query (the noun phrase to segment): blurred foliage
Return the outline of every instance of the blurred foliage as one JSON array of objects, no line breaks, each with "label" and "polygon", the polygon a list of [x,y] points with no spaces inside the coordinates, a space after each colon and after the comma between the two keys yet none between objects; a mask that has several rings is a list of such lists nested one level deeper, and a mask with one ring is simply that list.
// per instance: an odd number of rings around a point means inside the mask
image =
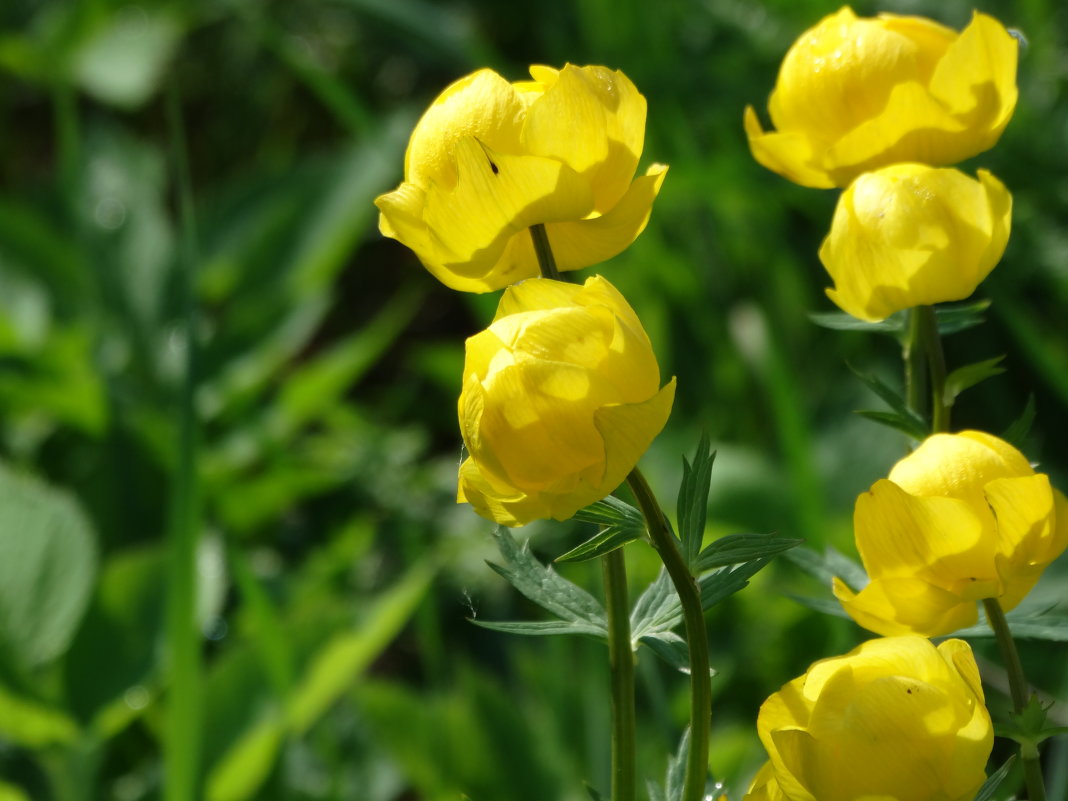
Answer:
[{"label": "blurred foliage", "polygon": [[[6,0],[0,7],[0,640],[0,798],[141,800],[160,797],[163,700],[171,679],[162,651],[166,511],[175,479],[178,391],[187,344],[177,270],[190,256],[195,270],[203,542],[200,550],[198,612],[206,657],[203,787],[205,799],[525,799],[574,801],[607,784],[607,663],[602,645],[582,638],[518,638],[470,625],[466,619],[543,619],[482,561],[496,556],[490,525],[454,502],[461,343],[490,317],[496,298],[460,296],[436,284],[407,250],[378,236],[372,198],[399,182],[407,134],[421,110],[449,81],[485,64],[516,80],[530,63],[600,63],[625,70],[650,101],[645,161],[672,165],[646,233],[603,270],[634,303],[678,392],[674,416],[642,466],[670,509],[681,458],[706,431],[717,451],[706,536],[773,531],[851,553],[851,502],[903,452],[903,438],[852,413],[881,403],[844,362],[899,387],[899,354],[893,337],[816,327],[808,313],[831,311],[816,251],[829,222],[835,194],[797,188],[751,161],[740,125],[746,103],[763,110],[781,57],[795,36],[838,5],[827,0],[558,0],[525,6],[482,0],[71,0]],[[1024,447],[1062,487],[1068,486],[1068,345],[1062,316],[1068,296],[1068,154],[1068,11],[1056,0],[976,3],[1024,35],[1020,107],[999,146],[973,160],[1000,176],[1015,194],[1014,232],[1004,261],[979,292],[993,301],[984,325],[946,339],[951,367],[1004,355],[1005,372],[959,397],[955,425],[1004,431],[1034,399],[1037,416]],[[863,636],[850,622],[817,614],[783,595],[827,596],[827,588],[781,561],[708,615],[715,670],[712,768],[737,799],[761,759],[752,724],[762,699],[819,657],[843,652]],[[686,714],[686,681],[646,653],[639,662],[639,774],[660,784]],[[1033,641],[1023,648],[1038,687],[1065,700],[1064,646]],[[535,551],[554,558],[593,535],[590,525],[530,525]],[[961,28],[971,5],[903,0],[853,8],[928,14]],[[634,593],[654,580],[658,563],[644,544],[627,548]],[[179,133],[188,144],[194,220],[180,223]],[[1062,602],[1063,559],[1030,602],[1034,608]],[[561,575],[598,593],[594,565],[560,564]]]}]

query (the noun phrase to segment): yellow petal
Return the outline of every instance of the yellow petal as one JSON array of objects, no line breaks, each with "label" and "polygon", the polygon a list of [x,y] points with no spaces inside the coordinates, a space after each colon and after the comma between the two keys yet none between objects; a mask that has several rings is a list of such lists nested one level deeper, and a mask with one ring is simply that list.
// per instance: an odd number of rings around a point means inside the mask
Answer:
[{"label": "yellow petal", "polygon": [[518,527],[537,519],[541,519],[549,516],[548,509],[536,499],[514,489],[511,493],[501,493],[498,488],[486,481],[476,464],[468,457],[460,467],[457,499],[458,503],[469,503],[480,516],[505,526]]},{"label": "yellow petal", "polygon": [[522,135],[522,145],[532,153],[559,159],[584,176],[593,188],[596,209],[602,213],[613,207],[629,186],[643,146],[646,110],[645,101],[633,84],[623,73],[598,66],[580,67],[568,64],[539,98],[530,105]]},{"label": "yellow petal", "polygon": [[964,431],[956,434],[936,434],[929,437],[911,454],[897,463],[888,476],[891,481],[912,495],[925,496],[943,496],[963,499],[974,505],[985,505],[984,488],[990,482],[998,478],[1035,475],[1025,455],[1005,441],[984,432]]},{"label": "yellow petal", "polygon": [[920,579],[909,577],[874,579],[859,593],[855,593],[837,577],[833,580],[833,591],[847,613],[857,624],[870,631],[885,636],[919,634],[926,637],[941,636],[974,624],[978,618],[976,602],[963,600],[957,595]]},{"label": "yellow petal", "polygon": [[477,139],[493,149],[513,153],[519,152],[519,141],[525,104],[506,80],[492,70],[482,69],[458,80],[445,89],[423,115],[413,131],[405,158],[405,180],[426,189],[432,182],[445,191],[453,187],[458,177],[452,154],[456,142],[465,138]]},{"label": "yellow petal", "polygon": [[753,779],[746,794],[742,801],[787,801],[777,780],[770,759],[762,766]]},{"label": "yellow petal", "polygon": [[606,443],[604,472],[598,484],[610,492],[620,485],[662,429],[669,418],[674,398],[676,383],[674,376],[654,397],[643,403],[624,404],[602,407],[595,414],[595,425]]},{"label": "yellow petal", "polygon": [[765,167],[801,185],[814,188],[831,188],[837,185],[828,172],[819,163],[815,154],[816,149],[823,150],[829,145],[813,135],[799,132],[764,132],[753,106],[747,106],[744,116],[744,126],[751,152],[756,161]]}]

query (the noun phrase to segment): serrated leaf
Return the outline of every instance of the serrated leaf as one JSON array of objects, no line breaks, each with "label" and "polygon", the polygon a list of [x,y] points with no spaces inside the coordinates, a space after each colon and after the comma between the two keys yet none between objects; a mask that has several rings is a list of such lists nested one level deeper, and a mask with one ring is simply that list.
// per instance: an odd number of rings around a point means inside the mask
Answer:
[{"label": "serrated leaf", "polygon": [[802,539],[785,538],[772,534],[748,533],[739,533],[725,536],[713,542],[700,553],[694,565],[695,571],[699,572],[764,557],[769,557],[782,553],[803,543]]},{"label": "serrated leaf", "polygon": [[718,604],[731,595],[747,586],[750,578],[762,569],[771,561],[771,557],[767,557],[749,561],[732,567],[723,569],[703,576],[698,580],[699,589],[701,594],[702,609],[706,611]]},{"label": "serrated leaf", "polygon": [[1019,417],[1015,419],[1000,437],[1019,449],[1022,445],[1024,440],[1030,432],[1032,426],[1036,416],[1036,407],[1034,393],[1028,395],[1027,402]]},{"label": "serrated leaf", "polygon": [[867,322],[854,317],[844,312],[810,312],[808,317],[814,324],[831,330],[850,331],[864,331],[872,333],[902,333],[905,329],[904,319],[902,315],[896,314],[881,322]]},{"label": "serrated leaf", "polygon": [[682,546],[682,553],[687,565],[692,567],[701,549],[707,515],[707,508],[712,466],[716,458],[706,432],[699,441],[692,465],[684,458],[683,463],[683,477],[677,499],[677,513],[679,536]]},{"label": "serrated leaf", "polygon": [[1010,756],[1000,768],[989,776],[980,789],[975,797],[974,801],[992,801],[996,791],[1008,775],[1016,760],[1016,754]]},{"label": "serrated leaf", "polygon": [[494,535],[506,564],[500,565],[489,563],[490,567],[510,582],[521,594],[562,620],[587,623],[603,631],[607,631],[607,619],[603,608],[591,594],[563,578],[550,568],[544,566],[532,555],[526,542],[520,546],[506,528],[498,527]]},{"label": "serrated leaf", "polygon": [[952,405],[958,396],[965,390],[991,377],[1004,373],[1006,369],[997,365],[1005,358],[1003,354],[997,357],[957,368],[950,373],[946,380],[943,395],[943,402],[947,405]]},{"label": "serrated leaf", "polygon": [[914,440],[924,440],[930,434],[926,424],[913,414],[902,415],[894,412],[885,412],[873,410],[856,410],[855,413],[868,419],[904,433]]},{"label": "serrated leaf", "polygon": [[604,638],[608,635],[606,629],[589,623],[578,621],[484,621],[476,619],[468,619],[476,625],[491,630],[507,633],[532,636],[543,636],[561,634],[577,634]]},{"label": "serrated leaf", "polygon": [[966,330],[985,322],[984,314],[991,304],[990,299],[985,299],[957,305],[936,307],[935,312],[939,335],[944,336]]},{"label": "serrated leaf", "polygon": [[580,510],[575,514],[573,519],[605,526],[635,527],[644,530],[644,518],[639,510],[622,500],[613,496],[609,496]]},{"label": "serrated leaf", "polygon": [[[631,632],[634,639],[639,640],[648,633],[670,629],[681,620],[681,611],[678,596],[665,569],[662,567],[657,578],[639,597],[631,613]],[[675,621],[668,625],[664,625],[665,621]]]},{"label": "serrated leaf", "polygon": [[642,537],[644,530],[638,531],[611,526],[600,531],[588,540],[555,559],[554,562],[575,562],[586,561],[606,554]]},{"label": "serrated leaf", "polygon": [[637,642],[648,647],[650,651],[674,669],[689,674],[689,653],[686,641],[680,635],[668,631],[650,634],[642,636]]}]

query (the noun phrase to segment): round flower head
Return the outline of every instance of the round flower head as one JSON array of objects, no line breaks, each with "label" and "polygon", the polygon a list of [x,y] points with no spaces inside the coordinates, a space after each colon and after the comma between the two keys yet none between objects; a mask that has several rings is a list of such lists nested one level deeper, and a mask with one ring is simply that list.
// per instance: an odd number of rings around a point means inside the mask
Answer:
[{"label": "round flower head", "polygon": [[609,259],[627,247],[644,228],[667,167],[654,164],[644,175],[632,180],[643,147],[646,112],[646,100],[623,73],[602,67],[566,65],[561,71],[540,65],[529,68],[533,81],[510,83],[490,69],[482,69],[453,83],[434,102],[415,127],[406,153],[404,182],[394,191],[377,198],[380,232],[409,246],[432,274],[454,290],[489,292],[540,274],[528,227],[544,223],[560,271],[574,270]]},{"label": "round flower head", "polygon": [[993,731],[971,647],[961,640],[949,640],[936,647],[928,640],[914,635],[870,640],[844,656],[816,661],[804,675],[786,684],[762,705],[757,720],[758,734],[769,755],[771,767],[759,772],[746,801],[971,801],[985,779],[985,765],[992,749]]},{"label": "round flower head", "polygon": [[994,146],[1008,122],[1016,105],[1017,42],[997,20],[977,12],[960,34],[928,19],[884,14],[873,19],[859,18],[845,6],[804,33],[786,53],[768,108],[775,131],[764,132],[752,107],[745,109],[745,127],[753,155],[762,165],[802,185],[821,188],[847,185],[857,174],[894,163],[910,161],[936,165],[954,164]]},{"label": "round flower head", "polygon": [[999,438],[974,430],[955,434],[934,434],[894,467],[887,479],[877,481],[856,503],[854,519],[856,543],[871,582],[857,594],[836,577],[833,590],[847,612],[861,626],[883,635],[913,632],[934,638],[976,623],[978,600],[995,598],[1006,611],[1015,607],[1030,591],[1045,568],[1068,546],[1068,502],[1061,493],[1051,487],[1047,475],[1035,473],[1021,452]]},{"label": "round flower head", "polygon": [[467,340],[462,392],[458,404],[460,424],[469,457],[460,467],[458,501],[471,503],[479,514],[507,526],[518,526],[540,518],[567,519],[583,507],[608,495],[623,481],[667,421],[674,397],[674,379],[661,389],[658,364],[641,323],[622,295],[602,277],[593,277],[582,286],[544,279],[532,279],[506,289],[490,328]]},{"label": "round flower head", "polygon": [[826,293],[841,309],[862,320],[878,321],[901,309],[967,298],[1000,260],[1007,243],[1011,222],[1012,197],[1002,183],[987,171],[979,170],[977,180],[951,168],[933,168],[918,164],[899,164],[861,175],[840,196],[829,233],[821,247],[819,257],[836,285]]}]

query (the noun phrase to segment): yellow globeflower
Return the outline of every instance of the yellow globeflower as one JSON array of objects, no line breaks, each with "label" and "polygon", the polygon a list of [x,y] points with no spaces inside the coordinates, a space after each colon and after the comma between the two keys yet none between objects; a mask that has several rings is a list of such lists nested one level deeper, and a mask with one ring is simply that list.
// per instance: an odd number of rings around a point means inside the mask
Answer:
[{"label": "yellow globeflower", "polygon": [[985,779],[985,765],[992,749],[993,731],[971,647],[962,640],[948,640],[937,647],[921,636],[902,636],[868,641],[846,655],[817,661],[804,675],[783,686],[762,705],[757,720],[758,734],[770,757],[771,768],[760,772],[747,801],[958,801],[971,801]]},{"label": "yellow globeflower", "polygon": [[659,369],[651,344],[637,316],[620,293],[602,277],[592,277],[582,286],[544,279],[531,279],[506,289],[490,328],[467,340],[462,392],[458,404],[461,429],[469,457],[460,467],[458,502],[469,502],[479,514],[506,526],[519,526],[540,518],[567,519],[581,508],[610,494],[626,477],[668,419],[674,396],[674,379],[661,389]]},{"label": "yellow globeflower", "polygon": [[858,18],[849,7],[844,7],[804,33],[786,54],[768,108],[775,131],[765,133],[752,106],[745,110],[745,127],[753,155],[762,165],[802,185],[821,188],[847,185],[857,174],[890,164],[909,161],[937,165],[955,164],[995,145],[1016,105],[1017,42],[997,20],[977,12],[969,25],[960,33],[925,18],[882,14],[876,18]]},{"label": "yellow globeflower", "polygon": [[573,270],[607,260],[627,247],[644,228],[668,167],[653,164],[643,177],[633,178],[644,143],[646,101],[625,74],[599,66],[578,67],[570,64],[559,70],[541,65],[529,68],[533,80],[511,83],[487,68],[455,81],[434,102],[414,128],[405,157],[404,181],[396,190],[377,198],[380,232],[409,246],[432,274],[452,289],[476,292],[491,291],[540,274],[528,227],[544,223],[560,271]]},{"label": "yellow globeflower", "polygon": [[929,167],[918,164],[898,164],[859,176],[840,196],[829,232],[818,255],[836,285],[826,293],[843,310],[861,320],[878,321],[901,309],[967,298],[1000,260],[1010,235],[1012,196],[1000,181],[984,169],[978,171],[978,181],[954,169]]},{"label": "yellow globeflower", "polygon": [[856,501],[854,521],[857,546],[871,582],[857,594],[836,578],[833,590],[847,612],[861,626],[883,635],[913,632],[934,638],[976,623],[978,600],[997,598],[1004,611],[1014,608],[1034,586],[1045,567],[1063,552],[1068,542],[1068,500],[1051,486],[1046,474],[1036,474],[1023,454],[1001,439],[982,432],[967,431],[956,434],[934,434],[893,468],[887,480],[879,480]]}]

